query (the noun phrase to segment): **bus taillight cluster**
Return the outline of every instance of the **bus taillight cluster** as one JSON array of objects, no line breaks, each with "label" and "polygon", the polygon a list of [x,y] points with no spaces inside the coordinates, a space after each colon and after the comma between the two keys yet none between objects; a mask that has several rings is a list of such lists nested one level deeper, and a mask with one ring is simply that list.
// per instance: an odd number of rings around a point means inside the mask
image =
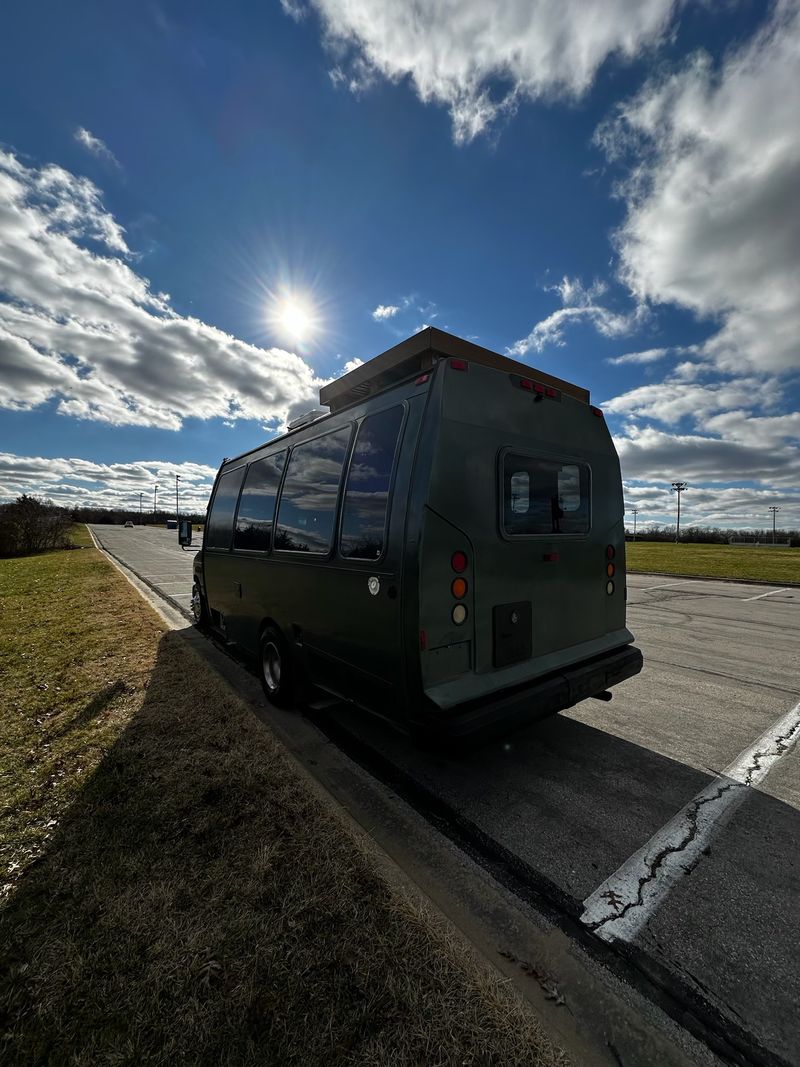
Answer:
[{"label": "bus taillight cluster", "polygon": [[609,544],[606,549],[606,555],[607,559],[606,570],[607,581],[606,586],[606,591],[608,595],[613,594],[615,588],[613,578],[615,574],[615,565],[613,561],[615,556],[615,549],[613,545]]},{"label": "bus taillight cluster", "polygon": [[454,624],[459,625],[463,624],[467,617],[467,607],[462,601],[466,595],[468,587],[467,580],[463,575],[468,566],[468,557],[463,551],[455,551],[451,558],[451,566],[456,575],[451,584],[451,594],[457,601],[451,610],[451,617]]}]

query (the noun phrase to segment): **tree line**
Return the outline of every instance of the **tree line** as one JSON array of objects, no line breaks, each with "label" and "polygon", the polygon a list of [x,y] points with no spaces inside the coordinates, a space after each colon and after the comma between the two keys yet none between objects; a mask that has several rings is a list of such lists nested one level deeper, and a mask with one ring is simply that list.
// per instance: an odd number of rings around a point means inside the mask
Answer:
[{"label": "tree line", "polygon": [[[129,521],[135,524],[165,525],[167,520],[176,518],[174,512],[160,510],[144,512],[140,515],[138,508],[61,507],[48,500],[43,500],[24,493],[14,501],[0,505],[0,557],[20,556],[48,550],[73,547],[69,534],[74,523],[104,523],[122,525]],[[205,522],[205,513],[193,512],[181,512],[181,518],[189,518],[193,524]]]},{"label": "tree line", "polygon": [[[681,525],[680,542],[719,544],[726,544],[732,541],[745,541],[749,543],[771,544],[773,536],[772,528],[754,529],[743,530],[719,527],[682,526]],[[636,541],[674,542],[676,535],[676,525],[656,525],[645,527],[638,525],[636,532]],[[776,531],[775,542],[784,544],[788,541],[791,545],[800,546],[800,530],[781,529]],[[633,527],[626,527],[626,540],[633,540]]]}]

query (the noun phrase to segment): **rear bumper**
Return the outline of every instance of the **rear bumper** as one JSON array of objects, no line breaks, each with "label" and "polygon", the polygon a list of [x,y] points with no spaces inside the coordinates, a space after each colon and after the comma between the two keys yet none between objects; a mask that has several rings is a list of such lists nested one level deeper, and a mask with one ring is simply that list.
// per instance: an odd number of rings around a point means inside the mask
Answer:
[{"label": "rear bumper", "polygon": [[629,645],[618,650],[585,660],[526,685],[502,692],[489,698],[458,706],[450,713],[443,713],[440,708],[433,711],[421,730],[433,739],[481,738],[504,732],[566,709],[587,698],[595,695],[640,672],[643,664],[642,652],[637,648]]}]

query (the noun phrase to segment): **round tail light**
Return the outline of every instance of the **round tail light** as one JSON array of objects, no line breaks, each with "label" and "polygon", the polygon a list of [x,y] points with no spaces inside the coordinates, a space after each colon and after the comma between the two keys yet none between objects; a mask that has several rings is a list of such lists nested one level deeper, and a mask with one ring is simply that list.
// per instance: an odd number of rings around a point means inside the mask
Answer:
[{"label": "round tail light", "polygon": [[468,565],[468,560],[466,554],[462,551],[455,551],[451,558],[451,565],[453,570],[457,573],[463,573],[466,569]]}]

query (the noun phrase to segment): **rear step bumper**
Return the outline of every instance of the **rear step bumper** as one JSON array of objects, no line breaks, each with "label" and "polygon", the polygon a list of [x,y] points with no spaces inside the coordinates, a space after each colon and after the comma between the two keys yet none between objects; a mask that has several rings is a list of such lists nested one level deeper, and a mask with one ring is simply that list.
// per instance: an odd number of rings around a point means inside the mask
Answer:
[{"label": "rear step bumper", "polygon": [[459,706],[445,717],[438,708],[431,716],[421,731],[431,739],[485,738],[526,724],[568,708],[585,699],[600,693],[641,671],[643,663],[642,653],[638,648],[628,645],[619,650],[586,660],[524,686],[502,692],[488,699]]}]

